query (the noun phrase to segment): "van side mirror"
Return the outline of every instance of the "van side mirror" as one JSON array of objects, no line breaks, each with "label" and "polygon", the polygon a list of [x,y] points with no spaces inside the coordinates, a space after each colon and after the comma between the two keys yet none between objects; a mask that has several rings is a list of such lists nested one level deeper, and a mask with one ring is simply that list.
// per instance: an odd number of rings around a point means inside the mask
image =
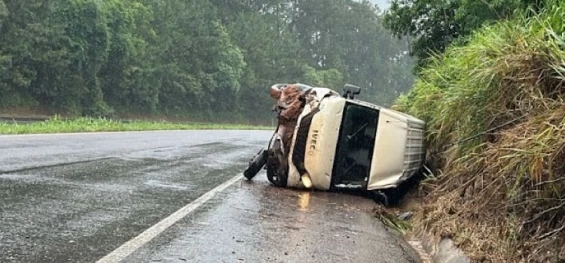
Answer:
[{"label": "van side mirror", "polygon": [[361,88],[360,87],[349,84],[346,84],[343,89],[343,97],[349,99],[354,99],[356,94],[357,95],[360,94],[361,90]]}]

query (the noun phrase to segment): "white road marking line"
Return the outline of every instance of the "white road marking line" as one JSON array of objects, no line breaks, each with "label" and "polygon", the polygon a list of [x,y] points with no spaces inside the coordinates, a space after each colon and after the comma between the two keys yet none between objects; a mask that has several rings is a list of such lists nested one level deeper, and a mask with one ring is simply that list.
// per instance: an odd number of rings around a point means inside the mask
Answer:
[{"label": "white road marking line", "polygon": [[188,215],[215,196],[218,193],[239,181],[244,176],[238,175],[213,189],[200,197],[154,225],[139,235],[125,243],[104,257],[97,261],[97,263],[118,262],[126,258],[132,253],[150,241],[171,226]]}]

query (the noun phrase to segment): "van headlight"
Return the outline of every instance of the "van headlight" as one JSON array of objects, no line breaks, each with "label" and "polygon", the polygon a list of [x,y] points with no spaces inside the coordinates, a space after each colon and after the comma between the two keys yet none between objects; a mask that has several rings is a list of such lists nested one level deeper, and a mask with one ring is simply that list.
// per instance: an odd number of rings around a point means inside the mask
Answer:
[{"label": "van headlight", "polygon": [[301,180],[304,186],[309,189],[312,188],[312,182],[309,174],[307,173],[306,173],[301,176]]}]

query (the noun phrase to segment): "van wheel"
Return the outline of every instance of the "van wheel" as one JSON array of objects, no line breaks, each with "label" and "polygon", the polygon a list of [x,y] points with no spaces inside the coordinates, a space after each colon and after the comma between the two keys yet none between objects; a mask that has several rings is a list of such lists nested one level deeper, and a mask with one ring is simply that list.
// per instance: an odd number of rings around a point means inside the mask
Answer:
[{"label": "van wheel", "polygon": [[264,167],[267,162],[268,154],[263,148],[249,163],[249,164],[248,168],[244,171],[244,176],[249,180],[256,176],[257,173]]},{"label": "van wheel", "polygon": [[374,190],[369,192],[369,198],[376,202],[384,205],[385,206],[389,206],[390,204],[389,197],[384,191],[378,190]]},{"label": "van wheel", "polygon": [[267,165],[267,177],[270,182],[276,186],[283,187],[287,185],[288,166],[288,162],[286,160],[285,156],[282,152],[280,142],[276,140],[273,146],[268,152]]},{"label": "van wheel", "polygon": [[267,178],[270,182],[276,186],[283,187],[287,186],[287,177],[286,175],[288,170],[288,166],[280,163],[279,162],[276,157],[274,158],[270,158],[267,162]]},{"label": "van wheel", "polygon": [[394,188],[390,188],[392,189],[387,189],[370,191],[369,195],[371,199],[388,207],[399,205],[405,193],[400,189]]}]

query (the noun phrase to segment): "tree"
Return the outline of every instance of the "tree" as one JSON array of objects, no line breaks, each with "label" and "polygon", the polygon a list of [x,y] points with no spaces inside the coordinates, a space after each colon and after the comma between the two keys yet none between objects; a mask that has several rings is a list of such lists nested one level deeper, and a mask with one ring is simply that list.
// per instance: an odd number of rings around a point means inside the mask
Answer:
[{"label": "tree", "polygon": [[156,112],[158,107],[159,86],[153,77],[148,45],[148,41],[154,41],[156,34],[150,24],[153,19],[152,9],[137,0],[131,0],[119,1],[113,0],[104,2],[105,8],[108,13],[108,28],[110,36],[110,46],[108,58],[100,72],[104,100],[111,106],[121,111]]},{"label": "tree", "polygon": [[[407,50],[406,44],[401,40],[394,39],[385,29],[382,25],[382,19],[378,14],[378,10],[367,1],[361,2],[342,0],[337,1],[323,0],[306,0],[297,2],[293,9],[297,12],[292,17],[290,25],[310,59],[308,65],[316,69],[327,70],[335,69],[341,73],[343,77],[340,85],[332,88],[340,89],[344,83],[350,83],[358,85],[365,89],[363,99],[382,104],[388,104],[397,96],[400,90],[407,90],[412,84],[398,82],[395,78],[398,71],[405,73],[410,73],[400,68],[405,65],[406,57],[401,55]],[[411,79],[411,74],[406,75]]]},{"label": "tree", "polygon": [[410,61],[404,54],[407,48],[404,42],[392,37],[383,27],[380,13],[369,3],[350,0],[209,0],[191,1],[175,0],[165,1],[143,0],[59,0],[55,1],[33,0],[26,1],[0,0],[0,88],[0,107],[27,106],[40,106],[55,112],[99,116],[129,113],[151,113],[187,116],[196,119],[208,118],[264,122],[270,119],[268,89],[271,84],[300,82],[339,90],[347,82],[365,87],[364,99],[385,104],[410,85],[411,76],[408,72]]},{"label": "tree", "polygon": [[541,1],[535,0],[501,0],[487,1],[465,0],[392,0],[390,9],[385,12],[384,21],[385,27],[391,30],[397,37],[409,36],[414,38],[411,49],[411,54],[417,58],[417,66],[420,67],[424,65],[427,58],[434,53],[442,53],[445,48],[456,41],[464,41],[463,37],[467,36],[475,29],[485,24],[507,18],[513,14],[515,10],[532,4],[537,6]]},{"label": "tree", "polygon": [[157,40],[150,43],[155,46],[151,51],[154,57],[155,69],[154,77],[159,80],[159,104],[164,112],[175,113],[185,113],[190,112],[202,114],[208,112],[228,112],[233,110],[236,104],[240,86],[240,79],[245,65],[240,49],[232,43],[230,36],[218,18],[216,8],[207,1],[185,1],[175,0],[166,2],[146,1],[151,5],[154,12],[154,18],[152,25],[157,33]]}]

